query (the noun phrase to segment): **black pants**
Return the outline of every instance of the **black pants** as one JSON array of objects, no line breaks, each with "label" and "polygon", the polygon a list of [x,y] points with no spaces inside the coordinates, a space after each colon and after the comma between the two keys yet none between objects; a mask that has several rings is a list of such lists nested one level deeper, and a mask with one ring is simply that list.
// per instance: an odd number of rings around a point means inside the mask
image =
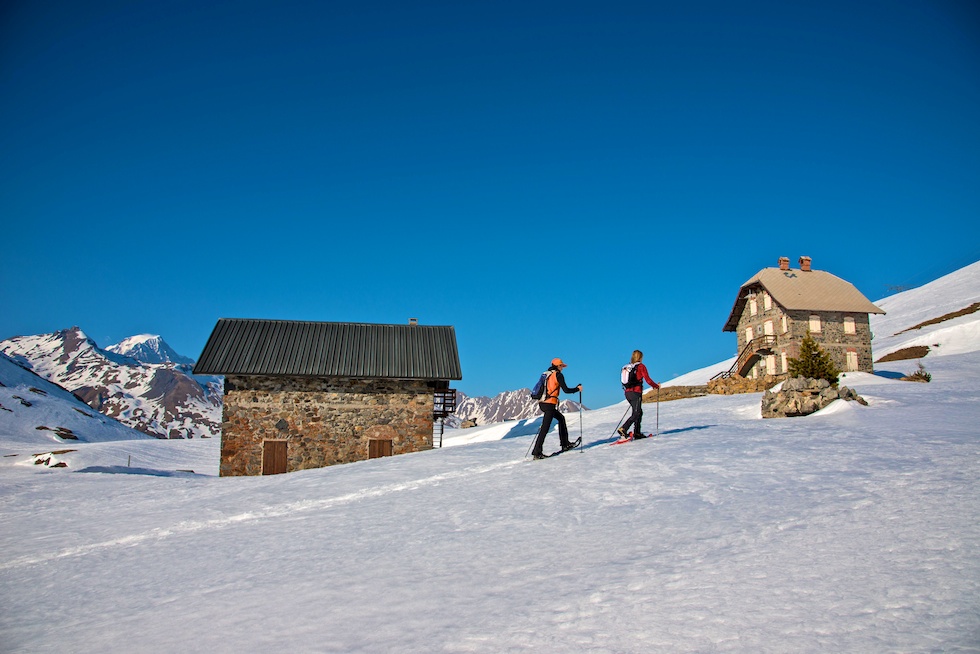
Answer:
[{"label": "black pants", "polygon": [[549,403],[539,403],[539,407],[543,413],[542,423],[531,454],[542,454],[545,438],[551,427],[553,419],[557,420],[559,431],[560,445],[564,447],[569,444],[568,432],[566,422],[563,414],[558,411],[557,405]]},{"label": "black pants", "polygon": [[641,433],[641,422],[643,414],[642,403],[642,394],[637,392],[626,391],[625,396],[632,409],[631,415],[622,425],[623,430],[628,433],[631,426],[633,427],[635,435],[639,436]]}]

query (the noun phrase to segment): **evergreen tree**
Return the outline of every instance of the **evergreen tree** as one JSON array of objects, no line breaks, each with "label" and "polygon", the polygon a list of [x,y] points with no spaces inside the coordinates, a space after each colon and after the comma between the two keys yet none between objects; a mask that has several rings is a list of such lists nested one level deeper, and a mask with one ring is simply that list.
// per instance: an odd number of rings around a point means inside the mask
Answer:
[{"label": "evergreen tree", "polygon": [[825,379],[834,386],[838,383],[839,371],[833,363],[829,355],[820,348],[808,331],[801,343],[799,357],[788,359],[789,374],[794,377],[799,376],[815,379]]}]

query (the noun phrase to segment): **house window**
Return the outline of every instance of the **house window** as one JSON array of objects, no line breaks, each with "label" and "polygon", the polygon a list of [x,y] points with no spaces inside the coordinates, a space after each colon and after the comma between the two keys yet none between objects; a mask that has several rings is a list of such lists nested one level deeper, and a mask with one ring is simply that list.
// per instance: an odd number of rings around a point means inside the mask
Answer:
[{"label": "house window", "polygon": [[846,365],[847,371],[856,371],[859,369],[858,364],[858,357],[857,352],[853,349],[848,349],[846,352]]},{"label": "house window", "polygon": [[844,334],[856,334],[856,330],[854,318],[850,316],[846,316],[843,320]]},{"label": "house window", "polygon": [[781,333],[786,333],[789,331],[788,326],[788,320],[786,316],[782,314],[781,319]]},{"label": "house window", "polygon": [[772,320],[767,320],[764,324],[764,334],[767,336],[774,336],[774,328]]},{"label": "house window", "polygon": [[750,326],[751,327],[747,327],[745,331],[746,341],[747,344],[753,340],[754,336],[754,332],[752,327]]},{"label": "house window", "polygon": [[821,333],[821,321],[819,315],[814,314],[809,316],[809,328],[811,333]]},{"label": "house window", "polygon": [[771,297],[768,292],[763,292],[763,300],[764,310],[771,310],[772,306],[772,301]]},{"label": "house window", "polygon": [[755,297],[751,297],[749,301],[750,313],[751,316],[755,316],[757,313],[757,301]]},{"label": "house window", "polygon": [[775,355],[770,354],[766,356],[765,360],[766,368],[766,375],[776,375],[776,370]]},{"label": "house window", "polygon": [[785,351],[781,353],[781,365],[783,373],[788,373],[788,356]]},{"label": "house window", "polygon": [[368,458],[371,459],[388,456],[392,456],[392,439],[370,439],[368,444],[369,446]]},{"label": "house window", "polygon": [[281,474],[287,472],[287,440],[265,440],[263,443],[262,468],[261,475]]}]

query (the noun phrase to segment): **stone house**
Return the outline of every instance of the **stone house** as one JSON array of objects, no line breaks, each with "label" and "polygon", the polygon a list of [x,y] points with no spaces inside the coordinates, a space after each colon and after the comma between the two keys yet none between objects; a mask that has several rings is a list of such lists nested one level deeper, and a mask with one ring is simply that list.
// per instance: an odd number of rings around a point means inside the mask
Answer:
[{"label": "stone house", "polygon": [[455,395],[448,382],[462,379],[454,328],[450,326],[422,326],[414,320],[402,325],[245,319],[219,319],[194,369],[194,375],[224,375],[220,476],[275,474],[433,448],[433,420],[455,410]]},{"label": "stone house", "polygon": [[764,268],[742,285],[723,330],[736,332],[738,341],[738,357],[731,369],[718,377],[738,376],[756,378],[766,375],[781,375],[788,372],[788,359],[798,357],[801,342],[808,332],[822,349],[829,354],[839,370],[873,372],[873,365],[869,314],[884,314],[882,310],[871,302],[851,284],[827,272],[812,269],[810,256],[799,258],[799,269],[790,269],[788,257],[779,258],[777,268]]}]

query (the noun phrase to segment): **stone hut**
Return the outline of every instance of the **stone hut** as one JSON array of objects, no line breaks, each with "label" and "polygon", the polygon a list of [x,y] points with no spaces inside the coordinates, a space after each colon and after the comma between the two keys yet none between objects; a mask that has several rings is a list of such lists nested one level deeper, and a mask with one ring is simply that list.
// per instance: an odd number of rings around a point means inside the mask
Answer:
[{"label": "stone hut", "polygon": [[869,314],[885,314],[882,310],[870,301],[851,284],[827,272],[812,269],[810,257],[800,257],[798,270],[790,268],[788,257],[779,258],[778,267],[761,270],[741,286],[723,331],[737,332],[739,356],[732,368],[718,377],[738,376],[751,378],[788,373],[788,359],[799,356],[801,342],[808,332],[822,349],[829,354],[839,370],[873,372]]},{"label": "stone hut", "polygon": [[244,319],[219,319],[194,369],[194,374],[224,376],[220,476],[275,474],[433,448],[433,419],[455,409],[454,390],[449,389],[449,381],[462,379],[454,328],[450,326],[422,326],[413,320],[403,325]]}]

